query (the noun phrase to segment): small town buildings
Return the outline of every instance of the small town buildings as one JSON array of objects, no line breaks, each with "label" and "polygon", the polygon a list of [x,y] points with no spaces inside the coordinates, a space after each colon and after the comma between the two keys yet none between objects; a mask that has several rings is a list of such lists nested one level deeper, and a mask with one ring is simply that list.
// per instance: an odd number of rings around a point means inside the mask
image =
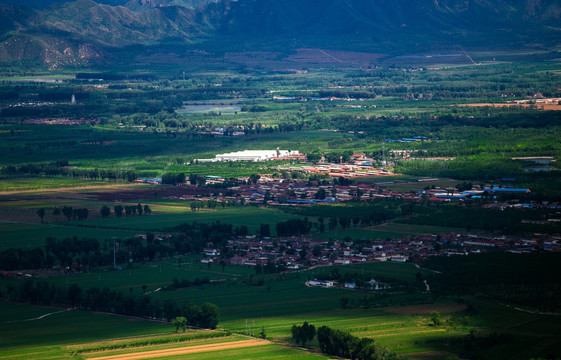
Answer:
[{"label": "small town buildings", "polygon": [[329,288],[327,287],[333,287],[334,285],[333,281],[312,279],[314,280],[312,280],[308,281],[308,285],[311,286],[317,286]]},{"label": "small town buildings", "polygon": [[219,154],[215,156],[215,161],[249,161],[254,162],[274,160],[281,159],[300,159],[301,155],[298,150],[281,150],[278,149],[274,150],[247,150],[223,154]]}]

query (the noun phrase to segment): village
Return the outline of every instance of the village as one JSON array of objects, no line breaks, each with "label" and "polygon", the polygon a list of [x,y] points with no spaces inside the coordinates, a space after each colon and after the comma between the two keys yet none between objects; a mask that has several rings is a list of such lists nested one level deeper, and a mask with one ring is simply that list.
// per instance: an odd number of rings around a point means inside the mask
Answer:
[{"label": "village", "polygon": [[203,250],[201,263],[206,264],[223,262],[230,265],[253,267],[258,272],[273,272],[296,271],[321,266],[345,265],[387,261],[400,263],[411,262],[418,264],[430,256],[445,256],[474,254],[489,251],[504,251],[514,253],[527,253],[535,251],[561,252],[561,235],[544,235],[536,234],[531,237],[526,237],[503,235],[493,235],[465,232],[459,233],[451,232],[435,235],[414,236],[391,239],[375,239],[356,241],[341,241],[316,238],[312,235],[305,237],[280,237],[274,238],[249,235],[229,239],[224,249],[213,248],[211,243]]},{"label": "village", "polygon": [[[212,186],[226,183],[226,179],[214,176],[206,176],[206,182],[207,188],[202,189],[195,185],[184,185],[185,195],[178,197],[174,196],[169,198],[197,202],[191,210],[199,210],[209,206],[209,202],[223,204],[247,205],[251,204],[277,206],[294,206],[341,202],[356,200],[397,199],[415,202],[429,201],[436,202],[464,201],[471,199],[496,198],[498,194],[524,194],[531,193],[530,189],[523,188],[501,187],[494,185],[473,185],[470,190],[460,191],[456,188],[427,187],[423,190],[413,191],[395,191],[390,189],[391,182],[354,184],[341,174],[339,181],[331,182],[324,180],[314,180],[308,181],[296,179],[274,178],[268,175],[256,175],[255,177],[235,179],[236,185],[223,188]],[[530,203],[517,203],[513,204],[500,202],[498,206],[505,207],[539,207],[545,205]],[[416,180],[421,183],[439,181],[435,177]],[[561,204],[553,203],[548,203],[547,208],[561,208]],[[333,177],[338,177],[336,172]]]},{"label": "village", "polygon": [[[280,207],[293,206],[309,206],[317,204],[330,204],[349,201],[368,202],[376,200],[403,200],[410,203],[470,202],[481,201],[481,207],[504,210],[508,208],[541,209],[561,209],[561,204],[554,202],[527,202],[519,200],[532,191],[527,188],[518,188],[507,185],[513,179],[501,179],[500,184],[470,184],[465,186],[441,187],[433,185],[448,179],[428,178],[419,178],[415,180],[392,180],[388,175],[393,175],[393,163],[380,163],[362,153],[355,153],[344,163],[342,157],[338,163],[328,162],[323,158],[315,163],[305,162],[306,156],[295,150],[249,150],[217,155],[214,159],[199,159],[203,162],[293,160],[290,165],[278,166],[276,171],[283,175],[257,174],[244,178],[228,179],[218,176],[205,176],[203,183],[181,185],[185,195],[173,197],[169,199],[191,201],[191,211],[211,211],[218,206],[243,206],[247,205]],[[561,251],[561,234],[536,234],[527,237],[469,232],[450,232],[435,234],[405,236],[400,238],[334,240],[319,235],[321,231],[304,236],[278,236],[246,235],[229,239],[226,246],[219,249],[209,243],[203,252],[202,264],[220,263],[255,268],[257,272],[273,272],[296,271],[321,266],[344,265],[386,261],[419,263],[431,256],[465,255],[490,251],[504,251],[518,253],[541,251]],[[555,214],[552,218],[522,220],[522,223],[548,225],[561,221]],[[404,191],[391,190],[393,185],[402,185],[408,183],[417,183],[416,190]],[[412,154],[408,151],[394,151],[393,157],[409,158]],[[363,177],[380,177],[380,182],[355,180]],[[317,284],[312,281],[307,285],[330,287],[321,281]],[[402,141],[427,141],[420,136]]]}]

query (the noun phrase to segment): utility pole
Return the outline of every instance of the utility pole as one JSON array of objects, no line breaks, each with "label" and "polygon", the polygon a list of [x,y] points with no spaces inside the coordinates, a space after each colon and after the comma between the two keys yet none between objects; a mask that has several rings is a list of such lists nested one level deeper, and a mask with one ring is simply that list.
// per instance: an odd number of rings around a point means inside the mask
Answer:
[{"label": "utility pole", "polygon": [[114,255],[113,257],[114,269],[118,268],[116,266],[116,238],[114,237],[112,238],[113,250]]}]

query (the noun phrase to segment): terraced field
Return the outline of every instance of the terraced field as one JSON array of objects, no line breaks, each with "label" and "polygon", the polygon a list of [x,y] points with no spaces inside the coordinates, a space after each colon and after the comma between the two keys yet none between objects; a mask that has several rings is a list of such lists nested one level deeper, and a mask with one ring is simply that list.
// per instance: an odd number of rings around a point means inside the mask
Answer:
[{"label": "terraced field", "polygon": [[[303,321],[307,321],[317,327],[325,326],[350,332],[353,336],[373,338],[377,344],[390,348],[398,353],[412,359],[423,359],[428,352],[443,359],[449,354],[440,347],[433,345],[436,339],[447,340],[453,337],[462,337],[468,332],[464,329],[453,330],[448,328],[430,326],[429,312],[433,310],[443,310],[444,316],[450,316],[455,313],[462,311],[466,307],[454,305],[432,305],[407,307],[408,313],[401,313],[402,307],[393,308],[377,309],[336,310],[327,312],[303,313],[296,316],[269,317],[252,319],[247,322],[243,321],[225,321],[223,326],[235,331],[246,332],[249,327],[249,333],[260,331],[263,327],[268,335],[277,341],[290,341],[290,329],[293,324],[300,325]],[[317,340],[313,340],[311,346],[318,346]],[[424,345],[423,340],[428,340]]]}]

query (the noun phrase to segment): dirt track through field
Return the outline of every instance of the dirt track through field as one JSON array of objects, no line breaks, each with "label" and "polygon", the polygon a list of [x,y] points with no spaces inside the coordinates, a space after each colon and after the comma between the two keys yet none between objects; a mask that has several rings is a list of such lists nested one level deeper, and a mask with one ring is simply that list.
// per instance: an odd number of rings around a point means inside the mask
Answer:
[{"label": "dirt track through field", "polygon": [[149,359],[172,356],[199,353],[213,351],[225,350],[266,345],[270,345],[269,341],[252,339],[253,340],[246,340],[224,343],[203,345],[171,349],[150,351],[109,356],[90,358],[85,359],[106,360],[128,360]]}]

